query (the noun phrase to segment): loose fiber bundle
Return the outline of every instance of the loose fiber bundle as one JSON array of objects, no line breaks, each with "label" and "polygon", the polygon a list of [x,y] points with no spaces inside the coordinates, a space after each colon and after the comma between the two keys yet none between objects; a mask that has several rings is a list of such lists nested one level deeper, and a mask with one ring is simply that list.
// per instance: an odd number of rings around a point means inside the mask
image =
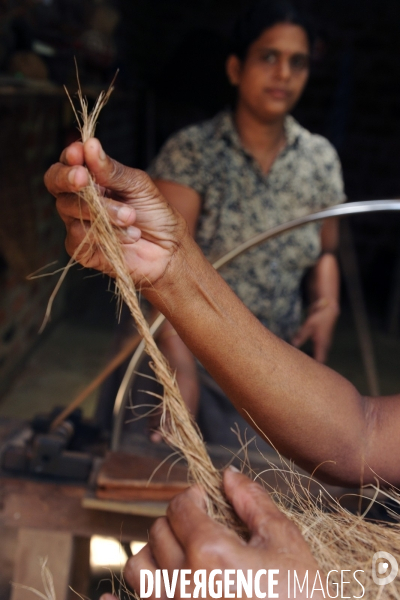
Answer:
[{"label": "loose fiber bundle", "polygon": [[[151,367],[158,381],[164,387],[160,430],[165,441],[179,452],[187,460],[189,480],[202,486],[206,492],[208,515],[238,531],[241,527],[222,491],[222,480],[220,472],[215,468],[208,454],[199,429],[188,411],[180,393],[175,377],[166,360],[158,348],[150,332],[148,324],[141,311],[134,283],[126,266],[121,246],[116,230],[110,222],[109,216],[92,175],[89,173],[89,185],[81,191],[80,196],[86,203],[90,212],[92,221],[86,242],[90,242],[90,246],[97,245],[112,267],[115,274],[115,285],[117,293],[125,302],[129,308],[139,332],[145,343],[146,351],[152,360]],[[108,91],[101,93],[91,113],[79,85],[78,95],[80,110],[76,111],[71,100],[83,142],[94,136],[99,113],[108,101],[113,89],[112,84]],[[80,254],[83,244],[80,245],[73,258]]]},{"label": "loose fiber bundle", "polygon": [[[372,559],[375,553],[384,550],[399,560],[400,554],[400,496],[395,490],[385,491],[374,486],[374,497],[364,496],[369,505],[363,514],[355,514],[347,510],[340,504],[340,500],[331,496],[327,490],[310,476],[299,473],[295,468],[281,457],[281,466],[269,463],[268,471],[273,471],[276,475],[276,483],[272,488],[264,482],[264,486],[280,510],[298,527],[309,546],[318,566],[322,581],[326,585],[326,575],[331,572],[330,582],[340,586],[341,570],[349,570],[345,592],[346,596],[361,597],[361,588],[350,574],[358,570],[363,572],[356,575],[366,590],[362,597],[368,600],[400,600],[400,574],[389,585],[377,586],[372,577]],[[382,506],[382,514],[386,512],[395,522],[367,519],[368,513],[376,502]],[[315,496],[315,484],[319,485],[319,492]],[[312,579],[309,583],[310,591],[313,583]],[[357,502],[361,500],[360,496],[355,498]],[[262,479],[263,473],[256,477]],[[331,597],[335,597],[331,588]],[[381,503],[388,500],[387,505]],[[309,491],[313,486],[314,492]],[[282,493],[283,488],[288,492]]]}]

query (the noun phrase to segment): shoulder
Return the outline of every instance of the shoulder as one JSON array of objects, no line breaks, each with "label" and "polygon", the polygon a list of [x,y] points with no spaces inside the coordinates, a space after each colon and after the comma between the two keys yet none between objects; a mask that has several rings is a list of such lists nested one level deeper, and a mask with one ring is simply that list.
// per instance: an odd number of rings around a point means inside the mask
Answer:
[{"label": "shoulder", "polygon": [[316,166],[325,167],[330,165],[335,166],[340,166],[340,160],[337,151],[327,138],[321,135],[312,133],[297,122],[294,118],[289,116],[287,125],[292,136],[296,137],[297,145],[299,151],[307,156]]},{"label": "shoulder", "polygon": [[220,116],[218,113],[214,118],[183,128],[168,138],[163,148],[181,148],[202,149],[204,152],[204,144],[211,143],[215,137],[219,124]]},{"label": "shoulder", "polygon": [[310,197],[312,189],[317,194],[318,200],[318,208],[321,208],[340,203],[345,201],[344,185],[341,165],[339,157],[335,148],[325,137],[317,134],[313,134],[290,117],[289,126],[289,132],[292,136],[292,143],[293,153],[292,158],[296,163],[298,172],[310,184]]},{"label": "shoulder", "polygon": [[307,142],[307,147],[309,151],[313,154],[316,164],[321,166],[321,167],[330,165],[335,166],[340,166],[340,160],[337,152],[335,148],[325,137],[316,134],[312,134],[309,132],[309,138]]},{"label": "shoulder", "polygon": [[204,194],[210,175],[210,169],[215,161],[215,140],[218,127],[218,115],[212,119],[182,129],[169,138],[153,161],[148,170],[149,175],[154,179],[160,179],[172,181],[192,188],[200,194]]}]

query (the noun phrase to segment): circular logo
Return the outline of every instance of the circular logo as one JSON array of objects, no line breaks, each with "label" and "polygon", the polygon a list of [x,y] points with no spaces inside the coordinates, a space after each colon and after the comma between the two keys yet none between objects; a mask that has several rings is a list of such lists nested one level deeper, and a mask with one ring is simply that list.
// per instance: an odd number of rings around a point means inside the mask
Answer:
[{"label": "circular logo", "polygon": [[397,560],[389,553],[384,551],[380,551],[375,553],[372,560],[372,575],[374,583],[380,586],[384,586],[392,582],[397,576],[399,568]]}]

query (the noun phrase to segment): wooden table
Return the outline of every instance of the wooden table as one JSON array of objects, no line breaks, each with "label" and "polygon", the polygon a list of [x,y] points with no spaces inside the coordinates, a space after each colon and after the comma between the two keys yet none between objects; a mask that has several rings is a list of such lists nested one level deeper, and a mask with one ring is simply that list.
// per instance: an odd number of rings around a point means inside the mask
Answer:
[{"label": "wooden table", "polygon": [[[0,526],[18,528],[18,541],[13,578],[14,583],[30,586],[39,590],[43,589],[40,572],[40,558],[48,557],[50,567],[54,580],[57,600],[67,600],[78,597],[69,590],[69,585],[80,594],[85,595],[89,577],[90,538],[94,535],[114,537],[122,541],[146,541],[149,528],[155,519],[146,513],[146,503],[140,503],[137,516],[127,502],[127,514],[121,514],[123,506],[117,506],[115,512],[111,503],[107,502],[107,510],[101,510],[98,503],[95,509],[83,508],[83,501],[88,492],[87,486],[57,482],[42,481],[19,477],[14,477],[0,471]],[[17,421],[0,419],[0,447],[8,437],[21,426]],[[32,600],[32,592],[14,586],[11,600]],[[147,512],[153,515],[151,504]]]},{"label": "wooden table", "polygon": [[[113,537],[122,541],[146,541],[149,529],[154,519],[165,511],[166,502],[153,502],[145,499],[139,502],[127,502],[97,499],[91,485],[81,485],[11,476],[0,472],[0,526],[18,528],[18,537],[13,582],[41,590],[42,586],[40,572],[39,557],[48,557],[50,570],[53,574],[57,600],[76,600],[76,595],[69,591],[69,585],[84,597],[89,579],[89,552],[90,538],[94,535]],[[262,476],[269,490],[278,488],[285,494],[289,488],[275,470],[271,469]],[[21,422],[0,420],[0,448],[5,439],[21,427]],[[145,442],[141,441],[133,448],[137,453],[139,447],[145,456],[152,454],[161,458],[162,448],[151,445],[144,446]],[[225,465],[230,455],[220,448],[215,447],[209,452],[218,466]],[[14,587],[11,600],[32,600],[31,591]],[[323,486],[330,495],[337,498],[352,491],[330,486]],[[272,451],[267,460],[281,468],[280,460]],[[307,480],[312,492],[317,496],[321,488],[317,482],[311,483]],[[258,456],[258,471],[264,471],[269,465]],[[351,495],[347,497],[357,511],[359,500]]]}]

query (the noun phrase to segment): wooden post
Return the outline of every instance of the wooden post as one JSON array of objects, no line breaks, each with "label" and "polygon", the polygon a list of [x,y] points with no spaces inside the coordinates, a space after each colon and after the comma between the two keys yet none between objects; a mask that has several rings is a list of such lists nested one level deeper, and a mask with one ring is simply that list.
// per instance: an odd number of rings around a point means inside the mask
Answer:
[{"label": "wooden post", "polygon": [[69,585],[79,594],[84,596],[87,591],[90,568],[89,559],[90,539],[76,538],[68,532],[55,532],[21,528],[18,533],[18,542],[15,562],[11,600],[33,600],[32,592],[19,586],[27,586],[44,593],[43,583],[41,577],[41,565],[40,560],[47,558],[47,565],[52,575],[54,584],[56,600],[70,600],[76,596],[70,589]]}]

